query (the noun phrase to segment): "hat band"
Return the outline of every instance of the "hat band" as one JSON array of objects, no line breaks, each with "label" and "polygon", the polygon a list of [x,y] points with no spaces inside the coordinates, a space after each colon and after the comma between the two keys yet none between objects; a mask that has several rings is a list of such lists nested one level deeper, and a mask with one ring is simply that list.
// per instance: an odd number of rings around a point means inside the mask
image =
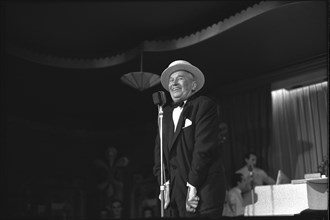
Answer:
[{"label": "hat band", "polygon": [[175,71],[171,73],[171,76],[174,72],[183,71],[184,71],[190,74],[195,78],[195,75],[189,71],[185,69],[179,69],[175,70]]}]

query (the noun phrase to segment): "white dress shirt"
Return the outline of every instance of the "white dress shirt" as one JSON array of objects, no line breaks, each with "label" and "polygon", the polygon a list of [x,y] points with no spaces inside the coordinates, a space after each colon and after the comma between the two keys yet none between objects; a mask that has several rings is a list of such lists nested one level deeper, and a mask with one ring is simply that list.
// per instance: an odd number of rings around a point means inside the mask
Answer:
[{"label": "white dress shirt", "polygon": [[175,133],[176,129],[180,116],[185,104],[186,104],[187,101],[184,101],[184,103],[182,107],[179,106],[173,109],[172,115],[174,126],[174,131]]},{"label": "white dress shirt", "polygon": [[244,215],[245,206],[244,203],[242,196],[242,192],[238,187],[234,187],[227,192],[227,197],[226,202],[224,205],[223,216],[240,216]]}]

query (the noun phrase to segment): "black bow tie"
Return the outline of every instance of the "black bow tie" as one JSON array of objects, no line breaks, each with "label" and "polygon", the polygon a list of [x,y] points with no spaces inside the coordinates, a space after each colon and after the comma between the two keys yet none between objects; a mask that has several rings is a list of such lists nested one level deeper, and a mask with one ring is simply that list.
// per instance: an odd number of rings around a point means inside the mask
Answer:
[{"label": "black bow tie", "polygon": [[178,101],[180,102],[175,102],[171,103],[171,107],[174,108],[179,107],[177,106],[183,107],[184,103],[184,101]]}]

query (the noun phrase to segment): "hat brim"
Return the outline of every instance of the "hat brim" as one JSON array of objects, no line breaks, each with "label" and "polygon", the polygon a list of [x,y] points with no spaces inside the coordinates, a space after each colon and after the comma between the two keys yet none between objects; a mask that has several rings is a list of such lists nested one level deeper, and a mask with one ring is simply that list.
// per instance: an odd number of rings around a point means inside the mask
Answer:
[{"label": "hat brim", "polygon": [[169,91],[169,79],[171,74],[178,71],[186,71],[191,73],[194,77],[197,85],[195,91],[196,92],[198,91],[204,86],[205,80],[204,74],[196,67],[192,65],[184,64],[176,64],[165,69],[161,75],[161,83],[165,90]]}]

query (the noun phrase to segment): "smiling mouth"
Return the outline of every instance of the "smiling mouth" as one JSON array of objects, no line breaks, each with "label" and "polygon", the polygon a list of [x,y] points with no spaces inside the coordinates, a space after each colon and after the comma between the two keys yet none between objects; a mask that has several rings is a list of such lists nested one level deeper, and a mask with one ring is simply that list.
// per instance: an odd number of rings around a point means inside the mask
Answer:
[{"label": "smiling mouth", "polygon": [[180,88],[172,88],[171,91],[175,92],[181,90]]}]

